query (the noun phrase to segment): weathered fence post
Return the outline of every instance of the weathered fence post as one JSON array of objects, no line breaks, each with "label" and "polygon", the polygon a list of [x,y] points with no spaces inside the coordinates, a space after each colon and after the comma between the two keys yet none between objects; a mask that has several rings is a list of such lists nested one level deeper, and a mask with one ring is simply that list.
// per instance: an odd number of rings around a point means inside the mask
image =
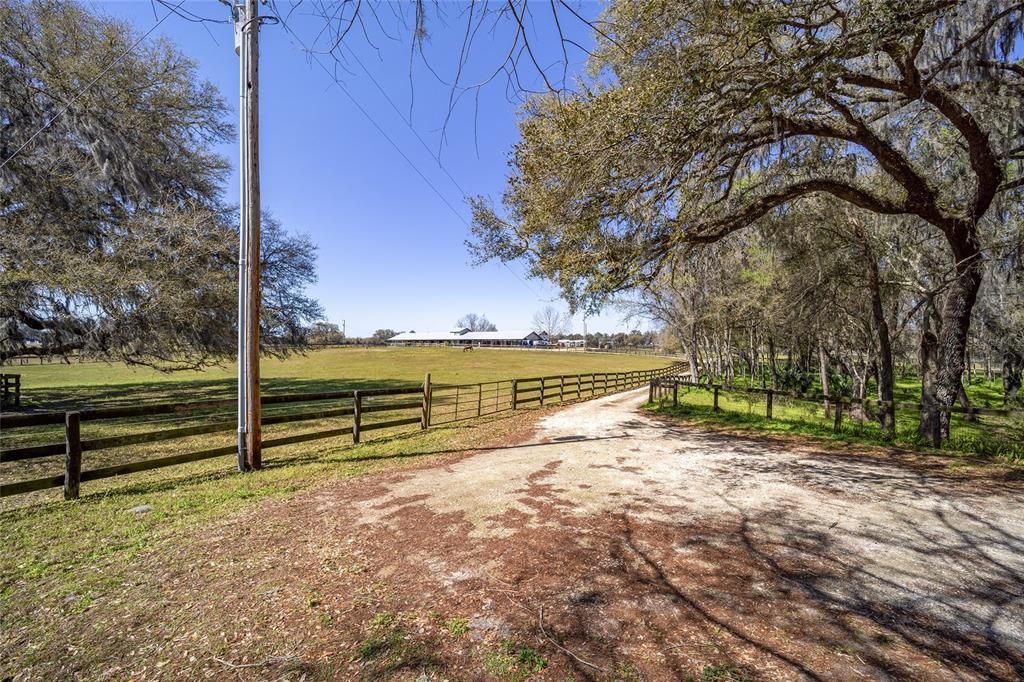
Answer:
[{"label": "weathered fence post", "polygon": [[603,374],[604,388],[604,394],[608,394],[608,374],[607,372]]},{"label": "weathered fence post", "polygon": [[516,411],[517,407],[517,395],[518,391],[517,386],[517,380],[513,378],[511,385],[511,409]]},{"label": "weathered fence post", "polygon": [[430,423],[431,401],[431,395],[432,391],[431,382],[431,373],[426,373],[423,385],[422,410],[421,421],[421,429],[427,429]]},{"label": "weathered fence post", "polygon": [[564,375],[560,375],[559,380],[559,403],[564,402],[564,379],[565,379]]},{"label": "weathered fence post", "polygon": [[673,381],[673,407],[678,407],[678,391],[679,385],[678,381]]},{"label": "weathered fence post", "polygon": [[78,499],[80,492],[81,464],[82,454],[80,432],[80,414],[76,412],[67,412],[65,416],[65,469],[63,493],[65,500]]},{"label": "weathered fence post", "polygon": [[772,389],[768,389],[766,395],[766,419],[772,419],[773,407],[773,397],[774,393]]},{"label": "weathered fence post", "polygon": [[719,403],[719,394],[720,386],[714,384],[713,389],[713,412],[720,412]]},{"label": "weathered fence post", "polygon": [[649,389],[649,398],[648,403],[654,403],[655,385],[656,379],[652,378],[650,382]]},{"label": "weathered fence post", "polygon": [[842,428],[842,418],[843,404],[841,398],[837,398],[835,402],[834,427],[834,433],[840,433]]},{"label": "weathered fence post", "polygon": [[355,390],[353,396],[354,404],[352,437],[354,444],[358,444],[360,441],[361,415],[362,409],[362,397],[359,391]]},{"label": "weathered fence post", "polygon": [[478,394],[476,416],[481,417],[482,405],[482,384],[478,384]]},{"label": "weathered fence post", "polygon": [[543,406],[545,402],[545,381],[544,377],[540,377],[540,406]]}]

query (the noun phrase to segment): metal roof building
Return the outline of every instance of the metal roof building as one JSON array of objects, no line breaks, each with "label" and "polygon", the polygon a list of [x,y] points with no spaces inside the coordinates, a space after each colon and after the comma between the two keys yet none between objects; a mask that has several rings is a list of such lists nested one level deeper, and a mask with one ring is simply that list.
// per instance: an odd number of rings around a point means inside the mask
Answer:
[{"label": "metal roof building", "polygon": [[547,346],[549,341],[546,333],[527,330],[501,331],[471,331],[464,328],[441,332],[403,332],[389,339],[387,344],[399,346],[420,345],[486,346],[520,347],[541,346]]}]

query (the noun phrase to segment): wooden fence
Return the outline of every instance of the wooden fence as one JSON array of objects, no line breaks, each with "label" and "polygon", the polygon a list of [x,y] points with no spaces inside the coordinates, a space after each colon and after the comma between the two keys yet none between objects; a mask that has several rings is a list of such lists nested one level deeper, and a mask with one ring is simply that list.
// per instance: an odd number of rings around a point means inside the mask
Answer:
[{"label": "wooden fence", "polygon": [[[427,374],[422,386],[349,390],[309,394],[264,396],[260,402],[265,406],[286,406],[320,402],[321,408],[277,413],[264,412],[261,425],[330,421],[348,417],[347,424],[331,424],[331,428],[262,439],[263,450],[321,439],[350,435],[353,443],[359,443],[362,433],[383,429],[397,429],[414,425],[420,429],[530,407],[579,400],[643,386],[653,379],[678,372],[678,365],[653,370],[540,377],[460,385],[434,385]],[[64,431],[64,442],[0,449],[0,462],[13,462],[63,456],[63,473],[0,485],[0,498],[62,486],[66,500],[79,497],[80,483],[235,454],[237,446],[233,444],[83,470],[83,454],[134,445],[176,440],[193,436],[237,431],[234,413],[224,411],[237,403],[232,399],[200,402],[89,409],[76,411],[21,414],[0,414],[0,428],[6,436],[11,430],[61,425]],[[203,422],[168,429],[97,438],[83,438],[82,424],[156,416],[193,417]]]},{"label": "wooden fence", "polygon": [[19,407],[21,403],[21,374],[0,373],[0,406],[12,406]]},{"label": "wooden fence", "polygon": [[671,398],[673,406],[679,405],[679,387],[702,389],[712,393],[712,411],[720,411],[719,398],[721,393],[760,394],[765,396],[765,418],[773,419],[773,409],[776,397],[783,397],[798,402],[814,403],[823,407],[827,405],[831,408],[834,432],[841,432],[845,413],[849,413],[851,406],[861,406],[867,414],[873,406],[877,411],[890,406],[895,410],[914,410],[920,413],[931,412],[929,422],[933,428],[929,438],[931,447],[940,448],[942,443],[942,421],[938,418],[939,414],[957,414],[972,418],[983,416],[1014,417],[1024,415],[1022,411],[1003,408],[927,405],[915,402],[887,401],[828,396],[754,387],[740,387],[726,388],[719,384],[699,383],[673,376],[663,376],[652,378],[649,388],[649,402]]}]

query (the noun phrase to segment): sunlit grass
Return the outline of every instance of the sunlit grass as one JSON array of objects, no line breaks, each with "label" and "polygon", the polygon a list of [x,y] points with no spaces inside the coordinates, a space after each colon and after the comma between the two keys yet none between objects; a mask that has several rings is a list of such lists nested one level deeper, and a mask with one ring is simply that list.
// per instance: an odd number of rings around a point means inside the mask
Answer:
[{"label": "sunlit grass", "polygon": [[[713,411],[713,393],[708,389],[679,387],[679,405],[674,407],[670,397],[648,405],[650,409],[693,422],[724,425],[761,432],[811,436],[851,443],[890,444],[926,449],[918,435],[919,413],[915,410],[897,410],[895,439],[889,441],[872,414],[844,413],[840,432],[834,431],[834,415],[826,416],[823,405],[778,394],[774,395],[772,420],[766,417],[766,397],[762,394],[720,392],[718,413]],[[1024,412],[1010,416],[981,416],[974,423],[959,415],[953,415],[949,440],[944,442],[942,451],[1024,462]]]}]

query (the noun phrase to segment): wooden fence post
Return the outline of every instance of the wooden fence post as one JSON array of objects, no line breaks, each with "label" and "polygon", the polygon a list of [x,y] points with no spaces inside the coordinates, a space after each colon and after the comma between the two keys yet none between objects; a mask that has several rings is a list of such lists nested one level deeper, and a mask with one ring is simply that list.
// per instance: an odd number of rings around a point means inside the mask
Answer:
[{"label": "wooden fence post", "polygon": [[678,388],[679,386],[678,381],[673,381],[673,407],[678,407]]},{"label": "wooden fence post", "polygon": [[766,395],[766,419],[772,419],[773,405],[773,390],[768,389]]},{"label": "wooden fence post", "polygon": [[476,416],[481,417],[482,403],[482,384],[478,384],[478,394]]},{"label": "wooden fence post", "polygon": [[649,398],[648,402],[653,403],[654,401],[655,385],[656,379],[652,378],[650,382],[649,391]]},{"label": "wooden fence post", "polygon": [[430,423],[431,399],[432,388],[431,385],[431,373],[426,373],[423,384],[422,410],[421,419],[421,429],[427,429]]},{"label": "wooden fence post", "polygon": [[545,381],[544,377],[540,377],[540,406],[543,406],[545,402]]},{"label": "wooden fence post", "polygon": [[76,412],[67,412],[65,416],[65,469],[63,493],[65,500],[78,499],[80,492],[81,464],[82,453],[80,431],[80,414]]},{"label": "wooden fence post", "polygon": [[559,401],[560,403],[564,402],[564,375],[560,375],[559,380]]},{"label": "wooden fence post", "polygon": [[518,391],[517,386],[517,380],[513,378],[511,386],[511,409],[516,411],[517,407],[517,395]]},{"label": "wooden fence post", "polygon": [[361,415],[362,409],[362,397],[359,391],[355,390],[353,395],[354,405],[352,439],[354,444],[358,444],[360,441]]},{"label": "wooden fence post", "polygon": [[606,371],[603,376],[604,386],[604,394],[608,394],[608,374]]},{"label": "wooden fence post", "polygon": [[842,413],[843,407],[842,402],[840,397],[835,402],[834,427],[834,433],[840,433],[842,428]]},{"label": "wooden fence post", "polygon": [[720,386],[714,384],[713,389],[713,412],[720,412],[719,403],[719,394]]}]

